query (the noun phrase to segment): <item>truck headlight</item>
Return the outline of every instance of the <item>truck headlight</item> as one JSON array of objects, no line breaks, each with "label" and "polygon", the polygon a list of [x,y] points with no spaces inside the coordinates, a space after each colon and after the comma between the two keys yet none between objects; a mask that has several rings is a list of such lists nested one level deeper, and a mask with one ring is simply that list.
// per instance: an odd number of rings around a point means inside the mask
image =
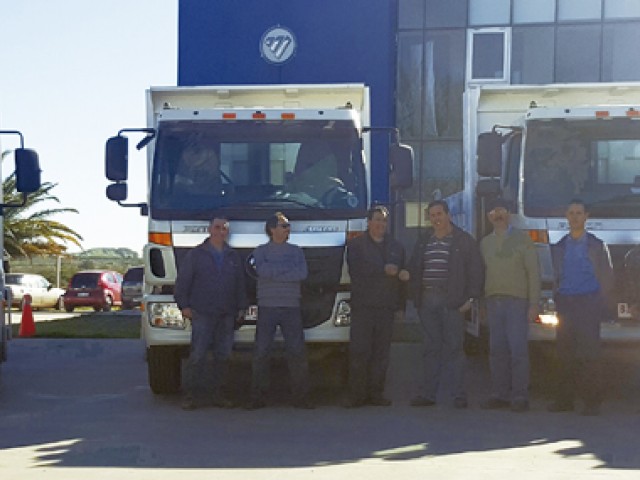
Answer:
[{"label": "truck headlight", "polygon": [[552,312],[546,312],[544,313],[543,313],[538,316],[539,322],[540,324],[548,326],[557,326],[558,324],[558,320],[556,314]]},{"label": "truck headlight", "polygon": [[182,315],[176,303],[161,303],[149,303],[147,306],[148,317],[150,325],[154,327],[181,329],[185,329],[188,325],[188,321],[182,317]]},{"label": "truck headlight", "polygon": [[350,326],[350,320],[351,310],[350,303],[346,300],[341,300],[338,304],[336,311],[336,314],[334,322],[334,326]]}]

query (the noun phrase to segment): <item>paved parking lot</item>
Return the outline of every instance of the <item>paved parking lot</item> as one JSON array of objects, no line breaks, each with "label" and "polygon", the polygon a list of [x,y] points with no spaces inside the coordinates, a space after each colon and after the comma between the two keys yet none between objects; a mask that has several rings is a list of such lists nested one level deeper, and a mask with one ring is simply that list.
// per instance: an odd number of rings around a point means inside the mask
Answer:
[{"label": "paved parking lot", "polygon": [[[186,413],[179,408],[180,396],[154,396],[147,387],[146,367],[139,340],[72,340],[16,339],[12,341],[9,361],[0,368],[0,467],[3,479],[22,478],[203,478],[230,479],[314,478],[384,479],[391,478],[511,478],[637,478],[640,468],[640,389],[637,365],[617,363],[615,375],[610,375],[610,396],[600,417],[583,417],[577,414],[549,414],[544,409],[549,391],[545,374],[535,371],[531,413],[486,412],[476,405],[488,392],[488,374],[485,357],[470,358],[468,376],[471,406],[465,411],[455,410],[447,402],[430,409],[408,407],[419,377],[420,345],[394,344],[387,392],[394,401],[393,407],[347,410],[339,406],[340,390],[319,391],[319,408],[310,412],[292,409],[283,400],[264,410],[254,411],[205,408]],[[535,352],[538,364],[545,355]]]}]

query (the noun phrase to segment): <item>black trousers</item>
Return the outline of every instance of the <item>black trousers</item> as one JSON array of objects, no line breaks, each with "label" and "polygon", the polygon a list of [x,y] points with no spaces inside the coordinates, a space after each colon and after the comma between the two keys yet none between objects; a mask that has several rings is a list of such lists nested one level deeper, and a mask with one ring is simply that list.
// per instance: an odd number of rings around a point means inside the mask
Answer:
[{"label": "black trousers", "polygon": [[384,391],[387,370],[389,363],[390,348],[393,330],[394,314],[394,309],[385,307],[366,307],[354,305],[352,309],[350,336],[349,357],[350,361],[349,376],[350,395],[354,400],[363,401],[368,398],[382,396]]},{"label": "black trousers", "polygon": [[556,295],[556,305],[559,321],[557,329],[556,342],[557,353],[560,364],[556,400],[560,403],[572,403],[577,396],[582,397],[586,405],[599,405],[602,401],[602,388],[600,324],[605,312],[604,304],[599,294],[588,294],[584,295]]}]

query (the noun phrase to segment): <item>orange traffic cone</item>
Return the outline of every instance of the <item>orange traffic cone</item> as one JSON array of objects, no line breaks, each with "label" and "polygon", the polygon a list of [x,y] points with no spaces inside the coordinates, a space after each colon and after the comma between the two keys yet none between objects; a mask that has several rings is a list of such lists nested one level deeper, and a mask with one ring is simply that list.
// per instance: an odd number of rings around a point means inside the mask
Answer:
[{"label": "orange traffic cone", "polygon": [[19,337],[29,337],[34,336],[36,332],[34,319],[31,304],[31,295],[25,294],[23,298],[23,302],[22,317],[19,332]]}]

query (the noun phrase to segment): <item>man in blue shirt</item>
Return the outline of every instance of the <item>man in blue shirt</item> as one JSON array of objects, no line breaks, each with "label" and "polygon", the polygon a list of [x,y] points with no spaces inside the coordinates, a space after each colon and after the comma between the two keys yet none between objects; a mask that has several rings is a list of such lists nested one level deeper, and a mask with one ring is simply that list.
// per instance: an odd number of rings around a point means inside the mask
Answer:
[{"label": "man in blue shirt", "polygon": [[555,402],[548,406],[548,410],[554,412],[573,411],[576,394],[581,392],[584,402],[583,415],[595,415],[599,414],[602,397],[600,366],[600,322],[607,317],[607,298],[613,287],[613,270],[607,245],[585,229],[586,222],[589,216],[587,207],[582,200],[575,199],[571,201],[566,212],[570,232],[551,248],[555,279],[554,286],[554,295],[559,321],[556,336],[556,344],[560,366],[559,379]]},{"label": "man in blue shirt", "polygon": [[234,340],[234,327],[236,320],[243,317],[247,302],[245,290],[243,263],[238,253],[226,244],[229,233],[229,223],[226,218],[218,217],[210,221],[209,230],[210,236],[201,244],[191,250],[180,264],[176,282],[174,296],[183,317],[191,320],[191,350],[186,372],[187,376],[185,394],[182,405],[184,410],[193,410],[196,406],[195,392],[203,389],[203,378],[208,347],[213,346],[215,364],[213,381],[214,385],[213,406],[231,408],[233,404],[223,393],[224,381],[227,373]]}]

